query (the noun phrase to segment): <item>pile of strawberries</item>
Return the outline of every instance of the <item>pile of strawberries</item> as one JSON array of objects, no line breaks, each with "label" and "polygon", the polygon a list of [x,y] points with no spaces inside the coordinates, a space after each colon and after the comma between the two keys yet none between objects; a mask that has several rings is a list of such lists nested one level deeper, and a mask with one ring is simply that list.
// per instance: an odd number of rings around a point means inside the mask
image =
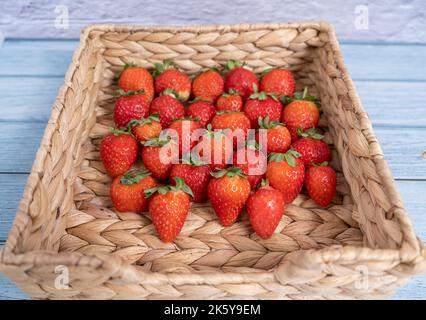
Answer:
[{"label": "pile of strawberries", "polygon": [[[336,173],[328,164],[331,157],[330,149],[317,129],[320,113],[317,101],[305,91],[301,93],[295,92],[295,81],[291,71],[281,68],[268,69],[260,79],[239,61],[230,60],[223,74],[215,68],[200,72],[192,80],[169,60],[156,65],[153,74],[144,68],[126,64],[118,79],[118,97],[115,103],[114,116],[115,128],[102,140],[100,148],[101,158],[107,172],[113,179],[110,190],[111,199],[116,210],[122,212],[143,212],[148,209],[153,223],[161,239],[166,242],[172,242],[180,232],[187,216],[191,201],[201,203],[209,200],[222,226],[231,226],[245,207],[253,229],[262,238],[271,237],[285,210],[285,206],[295,199],[304,185],[309,196],[320,206],[330,205],[336,190]],[[134,169],[139,154],[144,166]],[[201,129],[202,134],[196,137],[195,133]],[[236,155],[239,151],[243,156],[243,160]],[[247,133],[254,128],[254,136]]]}]

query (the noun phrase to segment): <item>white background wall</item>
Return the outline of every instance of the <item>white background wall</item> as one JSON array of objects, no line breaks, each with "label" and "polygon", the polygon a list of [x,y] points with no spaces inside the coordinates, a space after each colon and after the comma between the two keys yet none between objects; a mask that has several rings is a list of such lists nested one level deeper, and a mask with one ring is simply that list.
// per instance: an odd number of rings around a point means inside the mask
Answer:
[{"label": "white background wall", "polygon": [[[316,1],[294,0],[250,0],[246,1],[218,0],[207,1],[203,0],[146,0],[142,1],[132,0],[123,1],[117,0],[14,0],[0,0],[0,36],[18,38],[77,38],[82,27],[94,23],[105,23],[167,25],[214,24],[248,22],[282,22],[308,20],[327,20],[335,26],[338,35],[341,40],[352,40],[369,41],[373,40],[422,43],[426,43],[426,0],[352,0],[342,1],[334,0]],[[58,5],[64,5],[68,9],[69,19],[68,29],[55,28],[55,20],[61,12],[54,10]],[[357,16],[360,20],[358,10],[363,10],[364,5],[368,5],[368,17],[369,25],[366,31],[355,27]]]}]

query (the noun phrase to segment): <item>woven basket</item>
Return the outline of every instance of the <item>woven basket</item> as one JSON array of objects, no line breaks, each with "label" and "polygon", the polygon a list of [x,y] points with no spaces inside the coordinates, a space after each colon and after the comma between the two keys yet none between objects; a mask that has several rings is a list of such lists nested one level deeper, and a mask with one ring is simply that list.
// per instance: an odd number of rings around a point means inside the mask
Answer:
[{"label": "woven basket", "polygon": [[[378,298],[389,296],[411,276],[425,270],[426,253],[424,246],[416,237],[366,113],[362,107],[344,63],[332,28],[324,22],[307,23],[190,27],[93,26],[84,30],[81,40],[54,106],[11,231],[5,246],[0,253],[0,270],[33,298],[44,299],[115,299],[130,298],[153,299],[215,299],[238,298],[279,299],[328,298]],[[130,62],[149,68],[164,59],[173,59],[179,67],[191,74],[202,68],[223,65],[229,59],[242,59],[257,73],[274,66],[287,66],[294,71],[299,89],[308,86],[309,92],[320,97],[323,112],[319,126],[326,130],[325,138],[334,151],[332,165],[338,173],[337,195],[328,209],[318,207],[303,193],[288,207],[274,235],[265,241],[257,237],[251,228],[245,213],[232,227],[222,228],[209,205],[193,205],[182,231],[174,243],[166,244],[159,240],[148,215],[114,212],[108,195],[110,181],[99,158],[98,144],[111,124],[116,86],[114,78],[125,63]],[[69,276],[69,286],[57,286],[58,276]]]}]

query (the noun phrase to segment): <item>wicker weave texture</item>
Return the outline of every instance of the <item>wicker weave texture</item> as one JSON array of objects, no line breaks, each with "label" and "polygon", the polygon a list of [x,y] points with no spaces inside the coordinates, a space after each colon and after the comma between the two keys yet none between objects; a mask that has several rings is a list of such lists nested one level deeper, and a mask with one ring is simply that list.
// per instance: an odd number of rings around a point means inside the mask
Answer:
[{"label": "wicker weave texture", "polygon": [[[155,28],[135,26],[95,26],[85,29],[62,88],[57,98],[11,231],[7,243],[0,253],[0,269],[34,298],[151,299],[208,299],[249,298],[270,299],[337,298],[375,298],[388,296],[411,276],[424,270],[426,253],[423,245],[416,237],[368,118],[360,103],[343,61],[332,27],[322,21],[309,23],[169,28]],[[274,235],[265,241],[255,235],[245,214],[232,227],[224,228],[219,224],[209,204],[194,205],[179,237],[171,244],[162,243],[158,238],[148,215],[114,212],[109,197],[109,179],[99,157],[99,144],[111,124],[116,86],[114,78],[125,63],[132,62],[148,68],[165,59],[172,59],[181,68],[192,75],[202,68],[224,65],[228,59],[242,59],[257,73],[274,66],[285,66],[294,71],[299,89],[306,87],[320,98],[323,112],[319,123],[333,152],[332,165],[338,174],[338,191],[331,206],[326,209],[319,207],[303,193],[288,207]],[[62,289],[55,286],[56,266],[65,266],[69,269],[70,289]]]}]

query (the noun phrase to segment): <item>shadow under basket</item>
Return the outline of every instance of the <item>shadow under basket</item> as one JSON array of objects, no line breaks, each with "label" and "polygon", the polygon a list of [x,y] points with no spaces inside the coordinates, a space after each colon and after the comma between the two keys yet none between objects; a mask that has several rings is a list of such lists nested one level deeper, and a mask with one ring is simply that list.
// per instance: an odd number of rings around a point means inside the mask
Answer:
[{"label": "shadow under basket", "polygon": [[[0,254],[0,270],[34,299],[307,299],[382,298],[390,295],[413,275],[425,270],[425,247],[416,237],[366,113],[361,105],[353,84],[345,66],[332,28],[324,21],[288,24],[236,25],[197,27],[92,26],[85,29],[62,88],[56,100],[8,239]],[[244,60],[258,74],[269,67],[286,66],[295,73],[298,90],[308,87],[310,92],[320,99],[322,112],[320,125],[333,152],[332,164],[338,175],[337,194],[328,208],[319,207],[303,193],[288,207],[272,238],[263,240],[254,233],[244,212],[233,226],[224,229],[218,222],[209,204],[193,205],[182,231],[174,243],[166,244],[159,240],[148,214],[118,213],[112,208],[109,196],[109,179],[99,157],[99,144],[111,124],[116,86],[114,79],[125,63],[131,62],[152,69],[155,63],[170,58],[184,71],[193,74],[203,68],[222,66],[230,59]]]}]

